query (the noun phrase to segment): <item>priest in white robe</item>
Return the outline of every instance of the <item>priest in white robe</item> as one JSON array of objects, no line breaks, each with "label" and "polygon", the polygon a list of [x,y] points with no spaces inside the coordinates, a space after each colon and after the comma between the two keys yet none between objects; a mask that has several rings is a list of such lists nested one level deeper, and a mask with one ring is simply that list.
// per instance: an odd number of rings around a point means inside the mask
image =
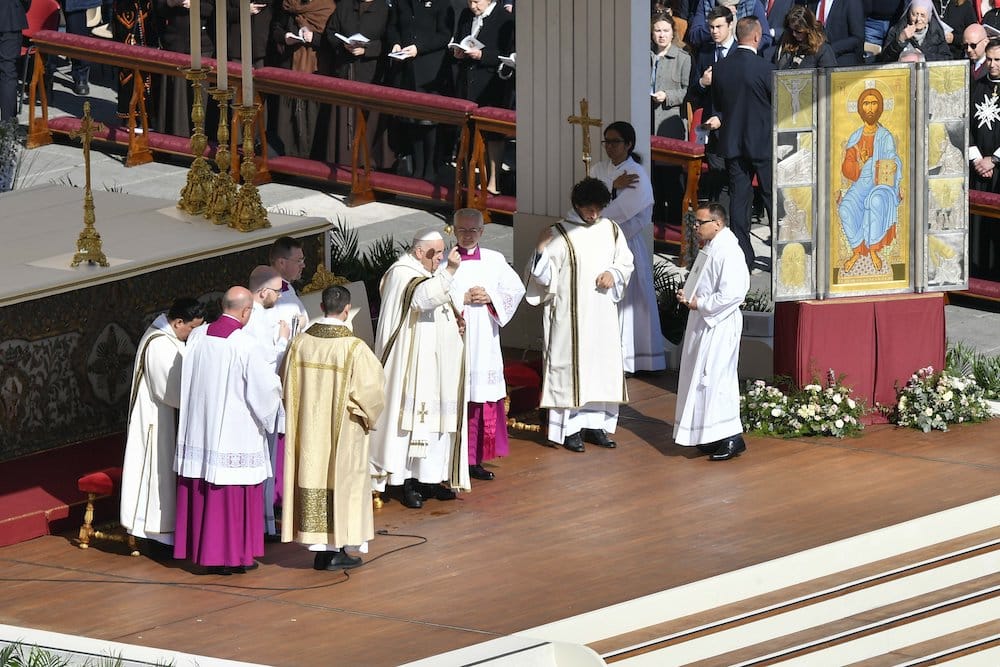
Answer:
[{"label": "priest in white robe", "polygon": [[[262,356],[277,375],[279,363],[283,358],[287,349],[292,328],[287,320],[273,318],[269,312],[275,308],[285,284],[279,272],[270,266],[261,265],[252,269],[248,282],[248,287],[253,297],[253,310],[250,318],[243,330],[259,344]],[[278,541],[275,516],[276,486],[280,486],[280,481],[276,482],[277,476],[277,448],[278,432],[284,430],[284,412],[280,408],[275,422],[267,432],[269,455],[274,475],[265,481],[264,492],[264,525],[266,541]]]},{"label": "priest in white robe", "polygon": [[676,443],[683,446],[696,446],[713,460],[728,460],[746,450],[740,416],[740,396],[737,369],[743,319],[740,308],[749,289],[749,274],[744,254],[735,235],[728,227],[728,215],[721,205],[712,203],[700,206],[696,212],[697,235],[706,244],[701,252],[705,254],[704,264],[691,294],[679,289],[677,298],[690,309],[683,341],[673,437]]},{"label": "priest in white robe", "polygon": [[[448,252],[446,265],[441,265],[444,249],[443,237],[434,229],[416,234],[410,251],[399,258],[384,275],[380,286],[381,306],[374,350],[384,367],[386,376],[386,408],[378,421],[371,443],[374,489],[381,491],[387,486],[400,487],[400,501],[407,507],[420,508],[426,498],[455,499],[455,489],[469,490],[466,422],[464,324],[451,301],[449,290],[461,260],[457,247]],[[441,485],[447,480],[451,488]]]},{"label": "priest in white robe", "polygon": [[155,319],[140,339],[134,367],[121,487],[120,522],[129,534],[165,545],[174,545],[176,476],[173,470],[177,429],[176,412],[180,405],[181,370],[185,351],[185,343],[192,330],[204,323],[204,306],[193,298],[176,299],[168,311]]},{"label": "priest in white robe", "polygon": [[601,180],[612,192],[612,200],[600,215],[617,222],[624,234],[633,257],[634,271],[619,306],[621,317],[621,333],[625,372],[648,371],[660,371],[666,368],[665,344],[661,329],[653,281],[652,252],[648,240],[651,236],[654,195],[650,179],[635,153],[635,131],[630,123],[618,121],[608,125],[604,132],[604,147],[609,159],[596,164],[591,171],[592,176]]},{"label": "priest in white robe", "polygon": [[483,467],[481,463],[509,454],[509,442],[506,422],[505,401],[507,392],[499,330],[511,320],[524,294],[524,284],[501,253],[483,248],[478,244],[484,229],[483,215],[477,209],[465,208],[455,212],[453,224],[462,261],[456,272],[450,289],[453,301],[465,321],[466,362],[469,388],[468,399],[468,442],[469,472],[472,479],[493,480],[496,473]]},{"label": "priest in white robe", "polygon": [[374,533],[371,491],[369,434],[384,407],[385,381],[382,365],[365,342],[354,336],[348,316],[351,308],[350,293],[346,287],[334,286],[323,290],[321,306],[325,316],[314,321],[291,345],[286,360],[284,378],[286,414],[284,492],[282,539],[307,545],[315,553],[313,567],[318,570],[340,570],[361,566],[362,558],[348,554],[346,547],[355,547],[364,552]]},{"label": "priest in white robe", "polygon": [[263,482],[272,474],[265,433],[273,424],[282,397],[278,375],[264,362],[257,343],[242,330],[252,313],[252,296],[245,287],[232,287],[223,296],[221,317],[189,338],[189,347],[182,370],[180,411],[175,470],[178,475],[177,512],[174,555],[224,575],[256,567],[255,557],[263,555]]},{"label": "priest in white robe", "polygon": [[529,264],[526,301],[532,305],[543,305],[544,359],[541,407],[549,408],[548,439],[574,452],[584,452],[584,441],[611,449],[617,445],[608,435],[616,430],[619,406],[628,400],[624,376],[618,308],[633,270],[633,258],[622,231],[615,222],[601,216],[601,212],[611,199],[609,189],[598,179],[586,178],[574,186],[571,197],[573,207],[564,219],[541,233],[534,257]]}]

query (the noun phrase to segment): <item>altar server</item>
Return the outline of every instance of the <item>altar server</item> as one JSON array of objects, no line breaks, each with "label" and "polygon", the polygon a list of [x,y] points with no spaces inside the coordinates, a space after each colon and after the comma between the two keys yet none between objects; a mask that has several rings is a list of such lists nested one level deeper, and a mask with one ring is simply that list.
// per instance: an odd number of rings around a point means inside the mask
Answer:
[{"label": "altar server", "polygon": [[506,388],[500,338],[500,328],[506,325],[513,316],[524,294],[524,287],[518,274],[511,268],[502,254],[481,247],[479,243],[484,227],[483,215],[476,209],[467,208],[456,211],[453,222],[462,261],[456,272],[450,290],[456,308],[461,312],[466,324],[466,359],[469,381],[468,408],[468,433],[470,477],[481,480],[493,480],[495,473],[482,467],[482,462],[508,455],[509,448],[505,408]]},{"label": "altar server", "polygon": [[[401,501],[408,508],[421,508],[425,499],[450,500],[456,498],[454,488],[469,489],[468,457],[465,424],[464,324],[451,301],[449,290],[461,261],[459,250],[453,247],[443,267],[444,242],[440,232],[425,229],[414,237],[412,247],[389,268],[380,283],[381,307],[374,348],[386,372],[386,408],[378,421],[372,439],[371,452],[375,489],[384,490],[386,486],[401,487]],[[447,480],[452,488],[440,485]]]},{"label": "altar server", "polygon": [[742,323],[741,307],[749,288],[749,272],[737,238],[728,227],[728,217],[724,208],[716,203],[700,205],[696,213],[697,235],[704,243],[704,264],[691,294],[678,290],[677,299],[690,309],[683,342],[673,438],[678,445],[697,447],[714,461],[728,460],[746,450],[740,416],[740,398],[737,371]]},{"label": "altar server", "polygon": [[307,545],[315,554],[313,566],[318,570],[349,569],[362,565],[361,558],[347,553],[347,545],[366,551],[366,542],[374,537],[369,460],[369,434],[383,409],[385,377],[379,360],[362,340],[354,336],[348,317],[351,307],[349,290],[341,285],[326,288],[322,295],[322,309],[325,316],[315,321],[289,348],[284,376],[286,415],[286,458],[282,534],[283,542],[293,540]]},{"label": "altar server", "polygon": [[636,136],[634,127],[627,122],[618,121],[606,126],[603,142],[608,159],[593,166],[592,175],[600,180],[611,190],[612,200],[601,213],[602,217],[614,220],[621,228],[633,257],[634,270],[619,306],[621,317],[621,342],[624,360],[624,372],[631,373],[637,371],[659,371],[666,368],[665,349],[653,283],[652,262],[653,253],[646,238],[651,236],[654,199],[651,181],[634,151]]},{"label": "altar server", "polygon": [[543,230],[528,269],[527,302],[532,305],[543,305],[544,345],[545,354],[541,407],[549,408],[548,439],[571,451],[584,452],[584,441],[609,449],[617,445],[608,435],[616,430],[619,405],[627,401],[620,336],[618,307],[633,272],[633,258],[623,232],[615,222],[600,215],[612,197],[608,189],[599,179],[587,178],[574,185],[571,196],[572,208],[563,220]]},{"label": "altar server", "polygon": [[273,425],[282,395],[278,377],[260,354],[258,344],[243,330],[252,312],[252,296],[245,287],[232,287],[223,295],[221,317],[191,338],[182,372],[179,426],[175,470],[178,474],[177,517],[174,556],[208,568],[210,572],[227,574],[255,567],[255,556],[263,555],[263,484],[271,472],[266,436],[267,429]]},{"label": "altar server", "polygon": [[176,411],[180,405],[181,369],[189,333],[204,322],[204,307],[194,298],[182,298],[175,301],[167,312],[159,315],[139,340],[133,375],[122,480],[120,515],[121,524],[129,534],[167,545],[174,544],[176,478],[173,468],[177,433]]}]

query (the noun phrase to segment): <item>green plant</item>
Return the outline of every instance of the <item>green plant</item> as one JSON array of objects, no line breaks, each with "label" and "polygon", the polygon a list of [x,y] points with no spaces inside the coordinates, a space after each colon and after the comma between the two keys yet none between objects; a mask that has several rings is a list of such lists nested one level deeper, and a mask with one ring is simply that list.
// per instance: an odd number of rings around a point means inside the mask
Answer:
[{"label": "green plant", "polygon": [[895,409],[891,416],[897,425],[921,429],[924,433],[933,430],[947,431],[949,424],[982,421],[991,418],[989,407],[986,403],[983,390],[972,376],[956,376],[946,371],[936,371],[931,367],[925,367],[914,373],[902,388],[897,388],[897,401]]},{"label": "green plant", "polygon": [[747,293],[743,303],[740,305],[741,310],[752,312],[771,312],[773,309],[773,305],[768,294],[761,290],[752,290]]},{"label": "green plant", "polygon": [[674,345],[680,344],[684,334],[690,310],[675,298],[679,290],[683,288],[683,283],[669,265],[663,262],[654,262],[653,269],[653,282],[659,314],[662,333]]},{"label": "green plant", "polygon": [[972,374],[979,386],[983,389],[985,397],[990,400],[1000,400],[1000,357],[981,354],[976,356],[973,362]]},{"label": "green plant", "polygon": [[964,342],[959,341],[954,343],[949,343],[946,350],[945,361],[945,370],[952,375],[964,377],[973,374],[973,370],[978,354],[976,350]]},{"label": "green plant", "polygon": [[783,437],[824,436],[843,437],[856,434],[863,429],[862,418],[866,411],[863,403],[853,397],[851,388],[843,385],[843,377],[837,377],[830,368],[825,388],[817,381],[789,394],[761,380],[750,381],[740,399],[741,419],[748,430],[762,434]]},{"label": "green plant", "polygon": [[27,166],[24,149],[25,133],[14,118],[0,123],[0,193],[12,190],[16,187],[22,186]]}]

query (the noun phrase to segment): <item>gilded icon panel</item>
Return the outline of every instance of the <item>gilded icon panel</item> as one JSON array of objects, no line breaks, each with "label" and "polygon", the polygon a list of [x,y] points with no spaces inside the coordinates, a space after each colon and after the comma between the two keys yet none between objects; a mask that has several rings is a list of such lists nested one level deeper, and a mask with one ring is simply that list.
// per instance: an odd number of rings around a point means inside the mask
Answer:
[{"label": "gilded icon panel", "polygon": [[928,234],[926,238],[925,263],[927,274],[927,281],[929,286],[935,286],[960,285],[964,284],[967,278],[965,274],[965,257],[966,237],[963,231],[935,233]]},{"label": "gilded icon panel", "polygon": [[810,70],[790,70],[776,73],[774,91],[776,99],[776,128],[780,131],[814,127],[814,106],[813,102],[815,94],[814,72]]}]

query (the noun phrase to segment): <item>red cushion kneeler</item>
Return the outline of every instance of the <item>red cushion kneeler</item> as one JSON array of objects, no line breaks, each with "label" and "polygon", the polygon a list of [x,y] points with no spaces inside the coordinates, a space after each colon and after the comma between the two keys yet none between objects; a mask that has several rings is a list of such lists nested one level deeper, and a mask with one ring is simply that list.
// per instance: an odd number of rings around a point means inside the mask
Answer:
[{"label": "red cushion kneeler", "polygon": [[84,493],[93,493],[97,495],[111,495],[114,491],[116,484],[120,483],[122,475],[122,467],[108,468],[82,476],[78,481],[78,489]]}]

